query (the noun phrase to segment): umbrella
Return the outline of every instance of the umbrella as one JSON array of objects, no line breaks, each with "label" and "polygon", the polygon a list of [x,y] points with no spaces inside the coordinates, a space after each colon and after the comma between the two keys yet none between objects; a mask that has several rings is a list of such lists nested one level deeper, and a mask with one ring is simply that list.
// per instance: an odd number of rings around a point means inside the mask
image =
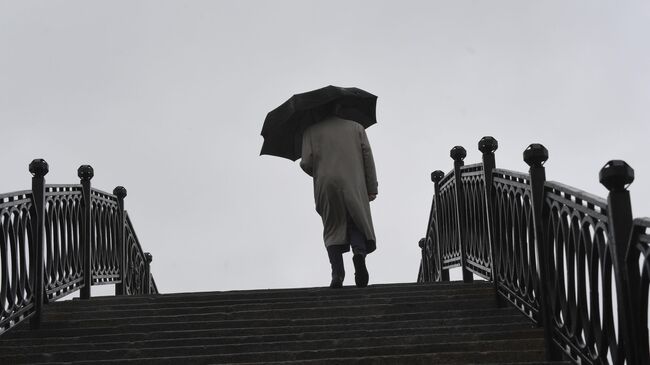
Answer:
[{"label": "umbrella", "polygon": [[281,105],[267,114],[261,133],[264,141],[260,155],[264,154],[287,158],[294,161],[301,157],[302,139],[302,132],[311,125],[318,122],[327,112],[336,110],[336,115],[342,118],[356,121],[366,128],[376,123],[376,106],[377,96],[357,88],[344,88],[330,85],[326,87],[303,93],[294,95]]}]

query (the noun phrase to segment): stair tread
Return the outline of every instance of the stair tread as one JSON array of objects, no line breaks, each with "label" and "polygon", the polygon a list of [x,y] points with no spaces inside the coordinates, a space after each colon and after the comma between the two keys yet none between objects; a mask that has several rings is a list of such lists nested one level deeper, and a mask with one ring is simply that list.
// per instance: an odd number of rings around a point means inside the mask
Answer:
[{"label": "stair tread", "polygon": [[[500,339],[538,338],[544,334],[538,328],[523,328],[507,331],[471,332],[454,332],[452,337],[449,333],[437,334],[432,334],[430,330],[420,331],[406,328],[400,329],[377,331],[358,331],[319,333],[302,333],[283,335],[251,336],[197,337],[166,339],[154,339],[126,340],[110,342],[99,342],[86,344],[76,352],[83,352],[101,350],[113,350],[134,348],[145,349],[150,349],[162,347],[201,346],[212,345],[216,346],[249,345],[273,345],[299,343],[324,343],[328,341],[358,341],[359,338],[368,339],[372,338],[383,341],[412,340],[416,341],[429,340],[435,343],[453,342],[469,342],[482,340],[483,338]],[[70,351],[70,340],[58,345],[49,343],[37,345],[29,345],[0,347],[2,355],[23,354],[26,348],[48,353],[65,352]]]},{"label": "stair tread", "polygon": [[[316,359],[290,359],[251,361],[239,361],[232,359],[223,359],[223,357],[209,355],[148,358],[107,360],[101,361],[85,361],[73,362],[78,365],[125,364],[177,364],[181,363],[202,364],[219,364],[236,363],[241,365],[278,364],[322,364],[326,365],[341,364],[354,364],[391,365],[408,363],[417,365],[444,364],[450,365],[469,364],[509,364],[536,365],[547,364],[539,360],[543,355],[543,350],[521,350],[516,352],[510,351],[489,351],[471,352],[465,351],[438,353],[429,353],[425,352],[408,354],[399,354],[364,356],[335,356]],[[71,362],[58,362],[46,362],[53,365],[73,364]],[[36,363],[35,365],[46,363]]]},{"label": "stair tread", "polygon": [[143,296],[103,297],[52,303],[45,306],[41,330],[31,330],[23,323],[0,337],[0,363],[97,364],[177,364],[237,363],[242,364],[397,364],[406,362],[416,364],[498,364],[544,365],[543,332],[514,307],[498,308],[491,283],[479,282],[471,284],[457,283],[371,285],[365,289],[350,287],[338,290],[320,287],[314,288],[262,289],[236,291],[162,294]]},{"label": "stair tread", "polygon": [[322,308],[304,308],[260,310],[250,310],[216,311],[212,312],[213,308],[206,307],[204,311],[199,313],[164,314],[156,311],[139,315],[121,316],[116,312],[114,316],[109,313],[107,317],[93,318],[67,319],[66,317],[46,316],[48,325],[55,325],[60,326],[65,323],[69,327],[80,325],[88,326],[94,324],[130,321],[130,323],[152,323],[175,322],[183,321],[187,322],[207,320],[249,320],[274,318],[279,319],[301,318],[306,319],[329,318],[333,317],[340,318],[356,317],[360,315],[370,316],[379,315],[409,315],[415,313],[425,313],[453,318],[466,317],[501,311],[497,309],[488,307],[483,309],[469,309],[465,307],[473,307],[478,304],[484,304],[483,301],[472,301],[460,304],[452,302],[442,308],[438,305],[432,305],[428,302],[422,302],[403,304],[381,304],[361,306],[341,306]]},{"label": "stair tread", "polygon": [[452,338],[445,342],[429,343],[424,336],[408,336],[373,338],[369,338],[341,341],[337,339],[326,340],[283,342],[275,342],[263,344],[196,345],[190,346],[175,346],[163,348],[122,348],[103,350],[99,349],[91,350],[75,349],[61,352],[2,355],[2,359],[9,360],[13,362],[27,361],[31,362],[39,361],[43,358],[54,357],[68,361],[137,358],[171,357],[179,353],[220,356],[224,358],[249,358],[253,356],[265,356],[272,357],[283,356],[290,353],[294,356],[306,358],[317,357],[322,353],[336,353],[347,352],[352,354],[356,351],[370,353],[377,352],[402,353],[414,350],[426,349],[427,352],[447,352],[462,349],[468,351],[484,351],[489,348],[524,347],[538,344],[543,340],[537,333],[536,336],[523,336],[518,338],[500,339],[482,339],[470,341],[456,341]]}]

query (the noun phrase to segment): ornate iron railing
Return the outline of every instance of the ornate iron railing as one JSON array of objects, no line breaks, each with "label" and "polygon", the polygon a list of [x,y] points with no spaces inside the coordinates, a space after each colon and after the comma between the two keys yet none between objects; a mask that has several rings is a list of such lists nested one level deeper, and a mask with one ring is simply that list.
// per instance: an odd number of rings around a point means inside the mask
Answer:
[{"label": "ornate iron railing", "polygon": [[33,236],[32,237],[33,223],[31,212],[33,208],[32,195],[30,191],[24,191],[0,195],[0,299],[0,332],[30,316],[35,312],[35,305],[33,285],[34,268],[32,256]]},{"label": "ornate iron railing", "polygon": [[81,185],[45,185],[45,176],[50,169],[44,160],[33,160],[29,168],[32,175],[32,190],[0,195],[0,335],[29,317],[33,329],[39,326],[43,304],[50,303],[79,290],[81,299],[90,298],[90,286],[100,284],[116,284],[116,295],[159,293],[150,271],[151,254],[143,252],[130,220],[124,210],[125,189],[119,186],[111,194],[92,188],[90,182],[94,174],[92,167],[85,165],[79,168],[78,175],[81,179]]},{"label": "ornate iron railing", "polygon": [[[650,364],[650,350],[648,330],[650,283],[650,219],[632,219],[628,187],[634,179],[634,172],[624,161],[609,161],[600,172],[600,181],[610,192],[607,200],[556,182],[546,181],[544,164],[548,158],[548,151],[540,144],[530,145],[524,152],[524,160],[531,167],[528,174],[495,168],[494,154],[499,144],[491,137],[484,137],[479,143],[479,149],[483,154],[483,163],[464,166],[465,150],[457,145],[451,152],[455,169],[446,175],[441,170],[430,174],[434,185],[434,195],[426,236],[420,242],[422,257],[418,278],[420,282],[449,280],[448,268],[461,266],[465,282],[473,281],[473,275],[492,281],[499,305],[509,302],[545,330],[547,359],[557,360],[563,357],[580,364]],[[447,195],[443,197],[443,185]]]}]

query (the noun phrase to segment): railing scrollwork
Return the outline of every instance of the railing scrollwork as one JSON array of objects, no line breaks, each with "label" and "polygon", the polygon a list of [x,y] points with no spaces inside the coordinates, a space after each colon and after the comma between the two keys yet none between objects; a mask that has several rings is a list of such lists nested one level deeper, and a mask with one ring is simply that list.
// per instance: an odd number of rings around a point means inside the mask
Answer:
[{"label": "railing scrollwork", "polygon": [[130,220],[124,210],[124,199],[127,190],[118,186],[112,194],[91,188],[91,180],[94,174],[92,167],[88,165],[81,166],[78,171],[81,184],[57,185],[45,184],[45,176],[49,170],[48,164],[41,158],[31,162],[28,169],[32,174],[32,190],[0,195],[0,335],[29,318],[32,328],[39,328],[43,304],[49,303],[80,290],[80,298],[90,298],[90,286],[101,284],[116,284],[116,295],[159,293],[150,270],[151,255],[143,252]]},{"label": "railing scrollwork", "polygon": [[[528,174],[496,168],[494,159],[497,143],[492,137],[484,137],[479,143],[479,149],[483,154],[483,163],[458,166],[459,146],[451,150],[455,168],[446,175],[437,170],[433,179],[435,190],[425,238],[419,242],[423,255],[418,278],[419,282],[449,280],[440,274],[443,270],[459,266],[477,276],[493,282],[498,300],[509,302],[544,329],[548,360],[569,359],[578,364],[650,364],[650,350],[648,330],[650,283],[650,218],[633,220],[628,187],[634,179],[634,171],[623,161],[610,161],[600,170],[600,182],[610,191],[607,200],[553,181],[546,181],[545,164],[549,153],[541,144],[532,144],[524,152],[524,161],[531,167]],[[459,192],[460,199],[448,199],[444,193],[449,190]]]}]

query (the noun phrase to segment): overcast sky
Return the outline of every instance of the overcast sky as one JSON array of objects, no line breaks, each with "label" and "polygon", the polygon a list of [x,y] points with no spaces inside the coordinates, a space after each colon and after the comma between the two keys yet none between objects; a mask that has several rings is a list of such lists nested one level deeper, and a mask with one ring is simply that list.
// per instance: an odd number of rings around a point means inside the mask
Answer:
[{"label": "overcast sky", "polygon": [[[95,170],[94,186],[110,192],[118,184],[128,188],[126,205],[144,249],[154,255],[152,271],[162,292],[316,286],[329,285],[329,265],[322,241],[322,223],[314,208],[312,183],[295,162],[259,154],[263,139],[259,134],[266,114],[293,94],[329,85],[356,86],[378,95],[377,124],[368,129],[378,171],[379,198],[371,205],[379,249],[367,259],[372,283],[415,281],[419,262],[418,238],[424,237],[432,193],[431,170],[451,170],[450,148],[460,144],[468,149],[468,164],[480,161],[477,141],[488,134],[499,140],[496,166],[526,172],[521,152],[532,142],[542,142],[550,151],[546,177],[606,197],[606,191],[598,182],[598,171],[610,159],[624,159],[636,169],[636,181],[631,187],[634,216],[650,216],[650,164],[647,159],[650,130],[650,1],[377,1],[112,1],[0,1],[0,89],[1,193],[30,188],[29,161],[40,156],[50,163],[47,183],[74,183],[78,165],[91,164]],[[354,284],[351,257],[346,256],[347,284]]]}]

